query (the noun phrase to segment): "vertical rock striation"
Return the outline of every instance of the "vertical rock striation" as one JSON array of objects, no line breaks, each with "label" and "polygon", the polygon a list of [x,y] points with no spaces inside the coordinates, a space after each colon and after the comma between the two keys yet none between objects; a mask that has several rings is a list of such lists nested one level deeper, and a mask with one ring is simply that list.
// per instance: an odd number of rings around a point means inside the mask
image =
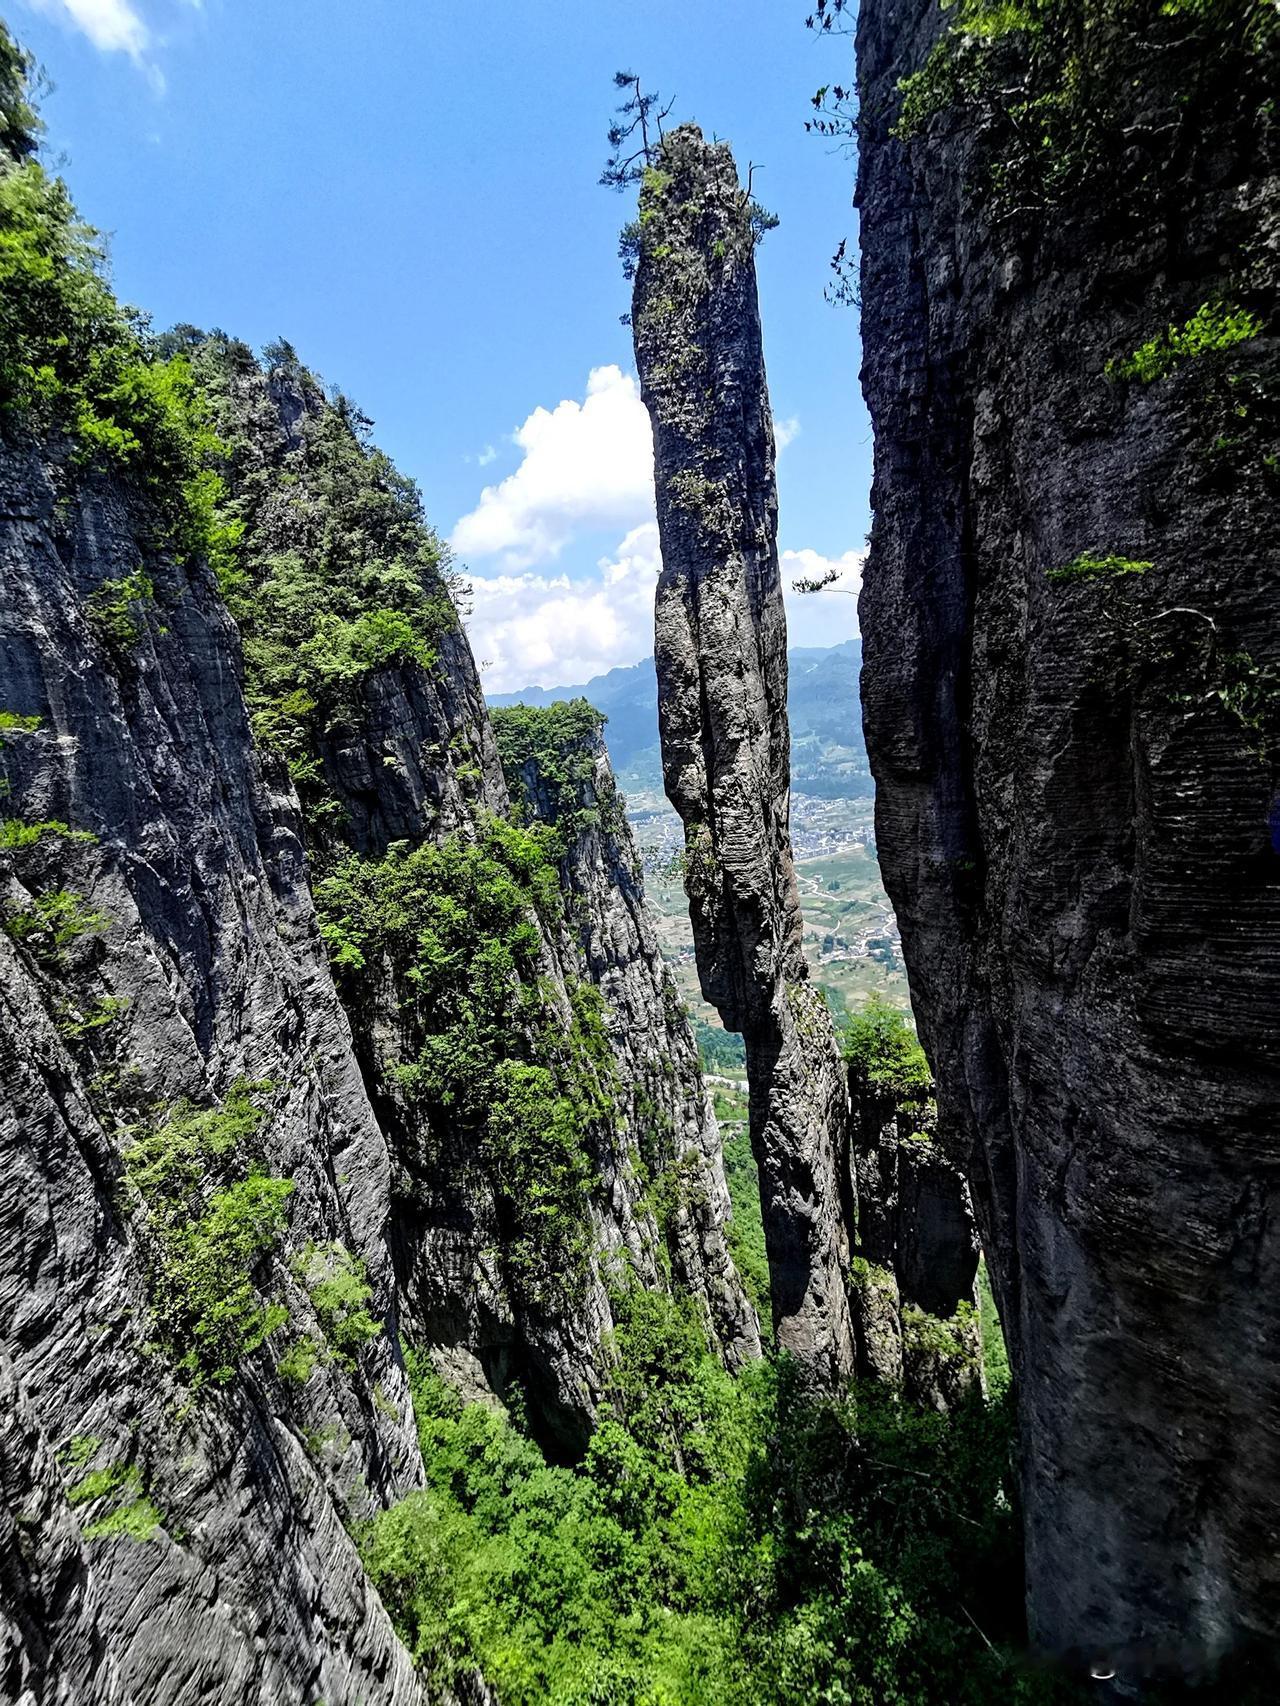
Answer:
[{"label": "vertical rock striation", "polygon": [[1280,1210],[1280,840],[1277,835],[1280,572],[1276,528],[1277,398],[1276,8],[1244,1],[1005,7],[979,31],[925,0],[864,0],[858,24],[864,386],[875,428],[874,530],[861,607],[864,716],[877,793],[877,841],[944,1118],[961,1135],[1019,1391],[1030,1621],[1044,1648],[1115,1668],[1120,1689],[1162,1670],[1212,1688],[1215,1668],[1253,1649],[1273,1654],[1280,1623],[1280,1368],[1274,1354]]},{"label": "vertical rock striation", "polygon": [[[94,1702],[377,1698],[406,1706],[427,1696],[363,1571],[346,1527],[422,1481],[404,1369],[391,1333],[379,1335],[359,1359],[321,1359],[306,1385],[291,1384],[264,1351],[232,1385],[207,1384],[196,1402],[157,1344],[145,1216],[123,1190],[121,1158],[138,1132],[184,1101],[216,1106],[241,1078],[261,1086],[260,1167],[293,1185],[288,1207],[294,1241],[344,1247],[368,1275],[376,1317],[395,1328],[394,1276],[384,1238],[389,1158],[364,1090],[316,927],[294,805],[265,785],[248,733],[234,627],[204,565],[184,568],[155,548],[150,514],[114,482],[78,478],[28,447],[0,455],[0,706],[21,722],[0,732],[9,821],[49,826],[0,857],[0,1092],[0,1474],[6,1511],[0,1598],[0,1693],[13,1700]],[[266,1260],[251,1276],[296,1325],[321,1335],[305,1284],[287,1260]],[[152,587],[113,634],[95,617],[141,563]],[[30,927],[44,901],[66,896],[55,929]]]},{"label": "vertical rock striation", "polygon": [[564,848],[558,866],[568,903],[566,921],[593,985],[601,990],[625,1105],[618,1143],[604,1185],[626,1252],[647,1285],[660,1285],[667,1264],[676,1287],[700,1300],[710,1341],[731,1369],[760,1355],[759,1328],[725,1244],[729,1205],[718,1127],[702,1077],[697,1046],[647,912],[641,870],[603,739],[604,718],[583,700],[541,708],[518,706],[492,713],[504,770],[513,797],[533,819],[557,829]]},{"label": "vertical rock striation", "polygon": [[686,880],[701,986],[729,1029],[743,1033],[751,1091],[750,1130],[759,1166],[777,1340],[819,1383],[834,1383],[854,1367],[854,1338],[845,1286],[852,1184],[845,1154],[848,1116],[846,1080],[823,999],[808,980],[790,841],[785,622],[777,556],[773,434],[764,370],[754,268],[756,220],[726,144],[706,143],[696,126],[682,126],[665,137],[642,184],[633,320],[637,364],[654,434],[657,508],[664,563],[657,594],[655,643],[665,786],[684,823]]}]

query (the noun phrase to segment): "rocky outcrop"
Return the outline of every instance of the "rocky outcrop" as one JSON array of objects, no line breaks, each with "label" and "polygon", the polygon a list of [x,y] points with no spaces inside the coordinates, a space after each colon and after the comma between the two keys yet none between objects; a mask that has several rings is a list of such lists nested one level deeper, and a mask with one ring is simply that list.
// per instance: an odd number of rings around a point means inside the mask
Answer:
[{"label": "rocky outcrop", "polygon": [[[715,1129],[634,888],[608,894],[631,854],[616,828],[578,837],[559,870],[539,834],[518,831],[472,660],[414,492],[368,444],[349,406],[327,402],[292,358],[263,369],[243,347],[184,333],[177,339],[226,438],[219,523],[236,548],[217,568],[171,547],[142,483],[88,471],[61,441],[9,443],[0,454],[0,744],[5,820],[0,836],[0,1482],[6,1495],[0,1585],[0,1693],[31,1702],[444,1700],[485,1691],[475,1678],[443,1690],[415,1671],[364,1573],[352,1533],[424,1478],[402,1348],[424,1352],[466,1397],[519,1395],[532,1426],[559,1451],[580,1449],[607,1381],[614,1287],[632,1282],[694,1292],[728,1362],[758,1345],[723,1239],[727,1209]],[[474,951],[475,981],[458,984],[451,955]]]},{"label": "rocky outcrop", "polygon": [[732,1369],[760,1355],[759,1328],[725,1244],[730,1209],[719,1132],[702,1077],[697,1045],[646,909],[641,869],[602,735],[604,720],[585,700],[539,708],[519,705],[492,715],[511,796],[532,819],[557,829],[563,845],[558,867],[568,903],[566,920],[591,982],[604,995],[609,1043],[616,1059],[624,1114],[604,1184],[618,1236],[644,1285],[671,1284],[700,1301],[710,1342]]},{"label": "rocky outcrop", "polygon": [[[45,826],[32,842],[11,831],[0,871],[0,1226],[0,1473],[5,1495],[0,1693],[21,1701],[378,1699],[414,1703],[426,1694],[365,1576],[346,1527],[421,1482],[421,1467],[395,1331],[394,1277],[384,1236],[390,1162],[354,1060],[314,919],[294,802],[265,785],[249,737],[234,628],[204,566],[183,568],[154,550],[147,518],[113,484],[77,480],[32,451],[4,452],[0,701],[11,725],[0,730],[10,823]],[[305,1386],[282,1377],[277,1356],[292,1333],[320,1333],[305,1282],[283,1254],[255,1265],[255,1288],[291,1318],[228,1386],[208,1380],[196,1400],[157,1342],[144,1211],[122,1188],[122,1153],[183,1101],[216,1108],[239,1079],[253,1079],[264,1115],[255,1160],[270,1177],[290,1180],[289,1242],[343,1247],[366,1273],[381,1332],[353,1359],[321,1357]],[[152,590],[128,605],[113,632],[101,613],[142,563]]]},{"label": "rocky outcrop", "polygon": [[653,427],[658,517],[663,561],[656,606],[656,660],[665,787],[684,824],[686,881],[701,985],[729,1029],[743,1033],[751,1089],[750,1134],[759,1166],[777,1340],[820,1384],[834,1383],[854,1368],[854,1339],[845,1286],[851,1175],[842,1165],[848,1094],[825,1003],[808,980],[789,834],[789,739],[786,706],[786,632],[777,556],[773,434],[764,370],[753,258],[758,218],[725,144],[707,144],[695,126],[682,126],[663,139],[642,186],[632,327],[642,391]]},{"label": "rocky outcrop", "polygon": [[966,1180],[940,1140],[931,1106],[901,1107],[855,1091],[854,1163],[859,1214],[851,1273],[859,1301],[855,1310],[859,1374],[899,1388],[921,1403],[949,1412],[983,1386],[982,1348],[976,1289],[979,1243]]},{"label": "rocky outcrop", "polygon": [[1089,7],[1009,8],[983,31],[923,0],[864,0],[858,23],[864,385],[875,428],[874,529],[861,606],[866,736],[877,787],[877,841],[945,1122],[961,1137],[1019,1392],[1030,1624],[1042,1647],[1116,1672],[1117,1691],[1160,1671],[1212,1688],[1215,1668],[1252,1648],[1272,1654],[1280,1618],[1280,1376],[1271,1350],[1280,1259],[1276,1217],[1280,899],[1277,823],[1276,260],[1275,8],[1240,3],[1112,6],[1080,28]]}]

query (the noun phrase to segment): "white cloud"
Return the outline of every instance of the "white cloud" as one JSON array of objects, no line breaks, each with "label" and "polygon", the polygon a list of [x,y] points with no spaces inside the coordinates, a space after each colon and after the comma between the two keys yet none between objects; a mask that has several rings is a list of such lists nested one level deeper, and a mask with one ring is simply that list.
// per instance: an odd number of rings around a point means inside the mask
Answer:
[{"label": "white cloud", "polygon": [[776,449],[779,454],[783,451],[798,437],[801,430],[801,424],[797,416],[793,416],[780,420],[775,417],[773,424]]},{"label": "white cloud", "polygon": [[482,467],[490,464],[496,459],[498,454],[497,449],[490,444],[485,446],[484,450],[477,455],[476,460],[478,465]]},{"label": "white cloud", "polygon": [[601,559],[594,575],[579,579],[528,572],[471,578],[471,614],[465,624],[488,691],[505,692],[531,685],[550,687],[579,683],[616,666],[631,664],[652,653],[654,590],[660,563],[656,522],[647,521],[628,532],[612,558]]},{"label": "white cloud", "polygon": [[[601,559],[594,574],[580,579],[531,571],[473,577],[467,630],[488,692],[510,692],[530,685],[547,688],[581,683],[612,668],[637,662],[653,650],[653,600],[660,559],[656,522],[648,521],[629,531],[612,557]],[[782,553],[781,564],[791,646],[830,646],[857,634],[856,598],[865,552],[851,551],[832,559],[806,548]],[[833,568],[839,578],[818,594],[798,595],[791,591],[791,581],[799,576],[820,579]]]},{"label": "white cloud", "polygon": [[516,570],[554,559],[580,531],[603,526],[635,526],[653,515],[653,477],[650,427],[637,382],[614,364],[591,370],[583,402],[565,398],[552,410],[538,407],[513,434],[514,443],[525,453],[518,469],[498,484],[484,488],[476,508],[459,520],[450,539],[454,550],[465,559],[499,557],[504,570]]},{"label": "white cloud", "polygon": [[[788,622],[788,641],[790,646],[830,647],[858,635],[857,600],[866,554],[865,550],[850,550],[837,557],[827,557],[810,548],[783,551],[780,562]],[[836,577],[820,591],[802,594],[794,591],[792,583],[797,579],[824,581],[833,570]]]},{"label": "white cloud", "polygon": [[140,64],[151,40],[151,32],[145,21],[129,0],[30,0],[36,9],[61,18],[84,33],[93,45],[104,52],[123,51]]}]

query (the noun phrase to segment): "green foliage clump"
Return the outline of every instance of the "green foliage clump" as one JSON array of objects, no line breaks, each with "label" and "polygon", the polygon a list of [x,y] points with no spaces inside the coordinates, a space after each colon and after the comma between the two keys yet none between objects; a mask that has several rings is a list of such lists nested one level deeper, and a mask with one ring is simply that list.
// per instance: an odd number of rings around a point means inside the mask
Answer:
[{"label": "green foliage clump", "polygon": [[[513,798],[528,811],[534,810],[526,779],[526,769],[532,766],[534,785],[550,797],[546,821],[557,827],[568,842],[586,829],[599,826],[612,833],[622,826],[622,803],[610,775],[598,797],[594,744],[607,719],[583,698],[537,707],[520,704],[491,711],[491,720],[507,784]],[[585,803],[589,790],[596,803]]]},{"label": "green foliage clump", "polygon": [[764,1234],[758,1170],[745,1120],[735,1134],[724,1137],[722,1145],[726,1180],[732,1207],[732,1215],[727,1228],[728,1242],[735,1266],[760,1321],[762,1333],[769,1335],[771,1318],[769,1269]]},{"label": "green foliage clump", "polygon": [[[339,1241],[323,1245],[309,1243],[294,1263],[295,1271],[303,1281],[328,1343],[339,1359],[351,1364],[366,1343],[382,1334],[382,1323],[370,1315],[367,1307],[373,1295],[364,1264]],[[310,1367],[301,1378],[305,1381],[310,1372]],[[282,1358],[280,1371],[285,1372]]]},{"label": "green foliage clump", "polygon": [[1136,560],[1113,554],[1101,555],[1084,551],[1068,563],[1046,570],[1046,579],[1052,583],[1068,583],[1129,575],[1143,575],[1154,566],[1150,560]]},{"label": "green foliage clump", "polygon": [[98,838],[93,832],[73,829],[62,820],[46,820],[31,822],[15,818],[0,819],[0,849],[15,850],[35,845],[46,835],[53,835],[72,843],[87,844],[95,843]]},{"label": "green foliage clump", "polygon": [[218,1109],[179,1104],[164,1120],[135,1132],[124,1158],[126,1203],[142,1216],[151,1305],[162,1340],[193,1386],[232,1379],[237,1361],[261,1345],[288,1317],[282,1306],[262,1302],[253,1284],[253,1273],[275,1247],[283,1229],[293,1181],[271,1177],[252,1149],[266,1114],[253,1098],[270,1090],[269,1084],[239,1081]]},{"label": "green foliage clump", "polygon": [[306,1385],[322,1355],[322,1347],[310,1335],[304,1335],[295,1340],[276,1360],[276,1371],[281,1378],[300,1385]]},{"label": "green foliage clump", "polygon": [[33,732],[39,729],[43,720],[39,715],[18,713],[8,710],[0,710],[0,732]]},{"label": "green foliage clump", "polygon": [[442,1682],[477,1666],[509,1706],[809,1706],[816,1701],[898,1706],[989,1706],[990,1700],[1046,1701],[1056,1697],[1051,1683],[1015,1674],[1008,1650],[1021,1634],[1015,1524],[1010,1507],[1010,1420],[1006,1406],[975,1403],[951,1418],[921,1411],[880,1391],[858,1390],[833,1403],[808,1396],[788,1363],[757,1365],[736,1381],[708,1354],[694,1310],[662,1294],[628,1293],[616,1299],[615,1363],[605,1413],[578,1468],[554,1467],[493,1408],[463,1404],[415,1357],[409,1369],[428,1485],[370,1523],[361,1540],[366,1565],[417,1662]]},{"label": "green foliage clump", "polygon": [[[360,685],[378,670],[407,666],[432,667],[444,636],[457,627],[449,554],[424,519],[419,491],[369,440],[370,422],[347,397],[326,398],[318,380],[283,341],[266,350],[262,363],[238,341],[183,328],[172,334],[189,359],[224,452],[217,471],[223,483],[211,512],[227,544],[216,565],[224,595],[243,635],[247,691],[256,741],[289,767],[317,836],[332,830],[333,806],[325,791],[321,748],[334,728],[358,726],[363,714]],[[293,425],[285,432],[281,412],[287,410]]]},{"label": "green foliage clump", "polygon": [[1135,380],[1146,385],[1162,379],[1183,363],[1209,353],[1222,351],[1259,336],[1263,330],[1262,322],[1251,312],[1219,302],[1204,303],[1182,326],[1172,324],[1124,358],[1108,361],[1105,371],[1109,378]]},{"label": "green foliage clump", "polygon": [[92,1471],[86,1467],[100,1449],[101,1441],[94,1437],[79,1437],[71,1442],[68,1458],[73,1472],[84,1470],[67,1490],[67,1501],[73,1508],[106,1503],[107,1508],[82,1528],[87,1540],[121,1538],[145,1542],[154,1539],[164,1520],[158,1508],[145,1494],[141,1472],[137,1465],[113,1462]]},{"label": "green foliage clump", "polygon": [[146,609],[156,601],[153,579],[143,570],[138,568],[125,576],[107,580],[91,595],[86,604],[86,618],[92,632],[103,646],[117,656],[127,656],[141,639]]},{"label": "green foliage clump", "polygon": [[2,920],[3,927],[12,939],[25,945],[37,961],[46,965],[56,964],[73,941],[108,930],[113,921],[109,914],[91,906],[82,894],[72,890],[59,889],[36,897],[31,908],[12,910]]},{"label": "green foliage clump", "polygon": [[59,1033],[65,1038],[74,1039],[90,1034],[118,1021],[130,1006],[130,998],[105,995],[96,998],[82,1007],[65,1009],[57,1021]]},{"label": "green foliage clump", "polygon": [[386,1062],[406,1095],[440,1134],[465,1132],[468,1149],[496,1192],[502,1219],[501,1258],[525,1298],[544,1302],[577,1289],[590,1258],[589,1194],[595,1140],[616,1118],[616,1093],[599,992],[584,984],[571,991],[572,1011],[561,1020],[538,973],[543,928],[559,920],[561,900],[554,858],[561,844],[550,830],[490,819],[475,843],[455,834],[439,846],[393,846],[382,861],[350,856],[315,886],[317,906],[332,963],[352,999],[376,966],[389,967],[402,1006],[404,1040],[399,1058]]},{"label": "green foliage clump", "polygon": [[78,219],[65,184],[25,154],[0,162],[0,426],[65,440],[79,464],[112,467],[131,477],[148,498],[159,524],[159,542],[189,557],[213,546],[211,507],[219,477],[208,464],[219,448],[185,355],[162,358],[141,321],[118,305],[107,280],[104,254],[96,233]]},{"label": "green foliage clump", "polygon": [[862,1009],[850,1017],[842,1037],[842,1050],[855,1091],[874,1099],[909,1105],[926,1100],[932,1093],[933,1083],[928,1061],[905,1014],[875,993],[869,995]]},{"label": "green foliage clump", "polygon": [[977,1287],[982,1340],[983,1372],[989,1390],[996,1399],[1002,1397],[1010,1385],[1011,1373],[1006,1344],[1001,1321],[985,1260],[981,1259],[978,1266]]}]

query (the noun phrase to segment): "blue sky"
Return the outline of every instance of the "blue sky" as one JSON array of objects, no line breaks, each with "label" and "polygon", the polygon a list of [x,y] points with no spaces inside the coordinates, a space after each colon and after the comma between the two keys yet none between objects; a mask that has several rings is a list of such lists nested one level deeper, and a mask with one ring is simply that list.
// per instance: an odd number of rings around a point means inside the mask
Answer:
[{"label": "blue sky", "polygon": [[474,582],[473,641],[494,689],[572,681],[651,650],[649,609],[656,558],[643,413],[635,393],[616,236],[629,206],[598,186],[617,68],[634,68],[688,117],[733,142],[741,166],[757,161],[756,190],[782,221],[760,250],[760,282],[772,400],[782,437],[780,538],[788,574],[840,558],[845,586],[792,609],[794,640],[829,644],[854,632],[854,587],[869,517],[870,431],[858,390],[856,318],[822,301],[828,260],[838,240],[853,235],[852,164],[803,132],[813,88],[850,75],[851,44],[806,32],[803,0],[489,0],[64,0],[10,0],[4,15],[55,83],[44,104],[48,135],[85,217],[110,233],[117,290],[164,325],[180,320],[222,328],[258,346],[279,334],[375,418],[377,439],[421,486],[432,523],[454,542]]}]

